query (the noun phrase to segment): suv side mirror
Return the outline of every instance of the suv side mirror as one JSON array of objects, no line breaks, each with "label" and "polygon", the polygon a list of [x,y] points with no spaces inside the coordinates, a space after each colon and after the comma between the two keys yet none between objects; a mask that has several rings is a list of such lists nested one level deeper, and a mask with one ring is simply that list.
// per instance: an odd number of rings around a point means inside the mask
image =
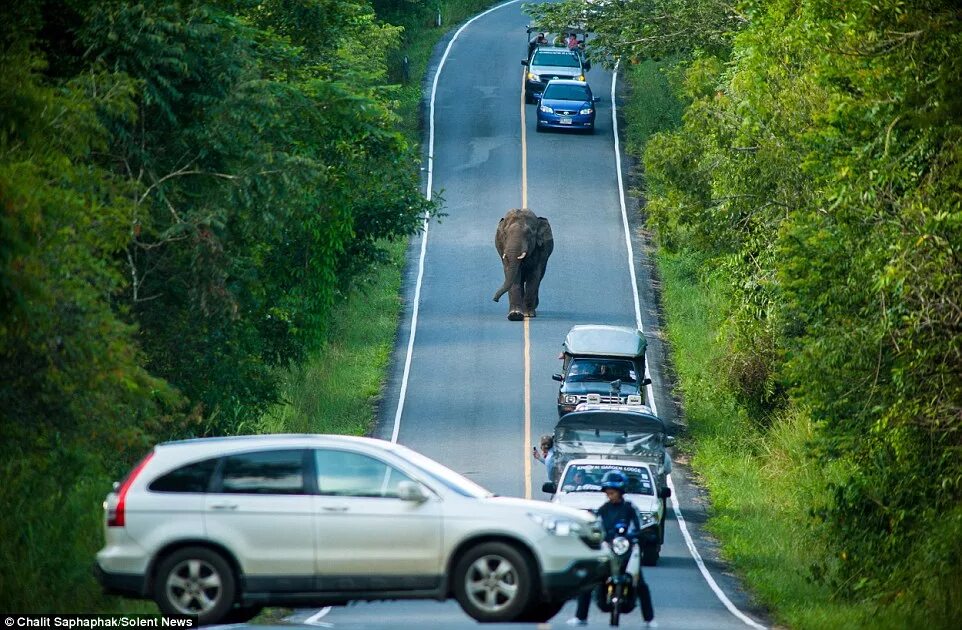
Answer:
[{"label": "suv side mirror", "polygon": [[671,489],[668,487],[661,487],[658,492],[658,497],[662,499],[666,499],[671,497]]},{"label": "suv side mirror", "polygon": [[551,482],[545,482],[542,487],[542,491],[549,494],[555,494],[557,491],[557,487],[555,483]]},{"label": "suv side mirror", "polygon": [[555,381],[562,382],[563,380],[562,374],[558,373],[556,373],[552,375],[552,379]]},{"label": "suv side mirror", "polygon": [[665,446],[670,447],[674,446],[676,442],[675,437],[670,435],[665,437]]},{"label": "suv side mirror", "polygon": [[412,481],[403,481],[398,484],[398,496],[401,500],[418,503],[422,503],[427,501],[428,497],[425,493],[420,484]]},{"label": "suv side mirror", "polygon": [[644,378],[641,382],[641,386],[643,387],[652,384],[652,380],[649,378]]},{"label": "suv side mirror", "polygon": [[522,66],[526,66],[528,65],[528,61],[526,60],[522,60],[521,63]]}]

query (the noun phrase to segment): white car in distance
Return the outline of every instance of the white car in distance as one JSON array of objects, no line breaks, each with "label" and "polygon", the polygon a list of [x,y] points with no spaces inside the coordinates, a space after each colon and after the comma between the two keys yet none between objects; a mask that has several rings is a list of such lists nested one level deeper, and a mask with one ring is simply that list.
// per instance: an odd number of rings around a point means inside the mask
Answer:
[{"label": "white car in distance", "polygon": [[583,511],[539,501],[497,497],[463,476],[406,447],[381,440],[329,435],[265,435],[188,440],[159,444],[115,488],[104,501],[106,545],[97,553],[95,573],[105,590],[137,598],[153,599],[164,614],[195,614],[201,624],[246,621],[266,606],[308,606],[341,605],[353,600],[456,598],[465,612],[479,622],[548,621],[570,597],[604,579],[609,566],[598,518]]},{"label": "white car in distance", "polygon": [[587,458],[572,460],[566,465],[560,477],[560,484],[548,482],[543,485],[543,491],[553,495],[552,503],[596,512],[608,499],[602,491],[601,481],[605,473],[612,470],[618,470],[625,474],[629,481],[624,497],[634,505],[638,513],[641,529],[638,540],[641,551],[641,560],[645,566],[653,566],[657,564],[664,539],[665,500],[670,496],[670,489],[666,487],[659,488],[657,484],[658,475],[652,470],[652,463],[622,459]]}]

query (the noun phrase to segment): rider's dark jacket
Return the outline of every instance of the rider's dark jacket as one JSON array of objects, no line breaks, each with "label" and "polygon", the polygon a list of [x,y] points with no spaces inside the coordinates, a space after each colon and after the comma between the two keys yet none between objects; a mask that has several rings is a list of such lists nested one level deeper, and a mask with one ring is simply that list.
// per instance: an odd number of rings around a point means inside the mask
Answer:
[{"label": "rider's dark jacket", "polygon": [[628,525],[628,531],[632,531],[636,533],[640,530],[640,524],[636,510],[633,504],[624,499],[618,504],[607,502],[600,507],[597,512],[602,521],[605,532],[605,540],[611,542],[617,535],[616,525],[620,522]]}]

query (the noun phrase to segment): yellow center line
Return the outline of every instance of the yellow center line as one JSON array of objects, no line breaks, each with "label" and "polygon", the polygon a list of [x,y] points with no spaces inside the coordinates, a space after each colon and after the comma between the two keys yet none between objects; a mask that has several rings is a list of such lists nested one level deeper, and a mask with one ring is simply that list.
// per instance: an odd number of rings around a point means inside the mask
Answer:
[{"label": "yellow center line", "polygon": [[[523,323],[524,339],[524,438],[523,443],[524,495],[527,500],[532,498],[531,483],[532,485],[531,446],[531,372],[530,349],[530,334],[529,319],[525,318]],[[525,70],[522,74],[521,99],[521,152],[522,164],[521,191],[521,208],[527,207],[527,158],[525,101],[524,94]]]}]

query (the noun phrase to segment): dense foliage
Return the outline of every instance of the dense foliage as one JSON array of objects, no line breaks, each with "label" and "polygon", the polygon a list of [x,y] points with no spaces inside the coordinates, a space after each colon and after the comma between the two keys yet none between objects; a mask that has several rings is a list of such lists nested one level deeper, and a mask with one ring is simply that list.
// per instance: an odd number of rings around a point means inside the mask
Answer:
[{"label": "dense foliage", "polygon": [[3,4],[0,15],[0,429],[5,519],[0,527],[0,600],[10,609],[95,604],[44,591],[86,574],[92,547],[69,530],[96,531],[96,508],[109,480],[152,440],[173,436],[239,432],[278,397],[278,368],[299,362],[323,341],[327,314],[361,272],[384,257],[383,243],[415,233],[424,213],[436,209],[420,195],[416,151],[400,132],[386,73],[389,58],[400,41],[400,29],[379,21],[366,0],[159,0],[135,4],[121,0],[41,0]]},{"label": "dense foliage", "polygon": [[647,145],[645,160],[649,218],[665,248],[695,251],[729,286],[724,331],[729,379],[762,432],[776,413],[808,414],[817,428],[809,450],[815,467],[831,458],[849,473],[826,489],[824,503],[811,505],[814,526],[832,553],[813,560],[813,577],[831,585],[839,597],[911,606],[930,624],[948,625],[962,617],[962,222],[962,16],[957,3],[947,0],[794,0],[725,2],[712,0],[626,1],[585,8],[583,1],[532,8],[541,19],[560,25],[586,19],[597,33],[592,54],[606,60],[679,59],[671,75],[686,108],[680,126],[657,135]]}]

